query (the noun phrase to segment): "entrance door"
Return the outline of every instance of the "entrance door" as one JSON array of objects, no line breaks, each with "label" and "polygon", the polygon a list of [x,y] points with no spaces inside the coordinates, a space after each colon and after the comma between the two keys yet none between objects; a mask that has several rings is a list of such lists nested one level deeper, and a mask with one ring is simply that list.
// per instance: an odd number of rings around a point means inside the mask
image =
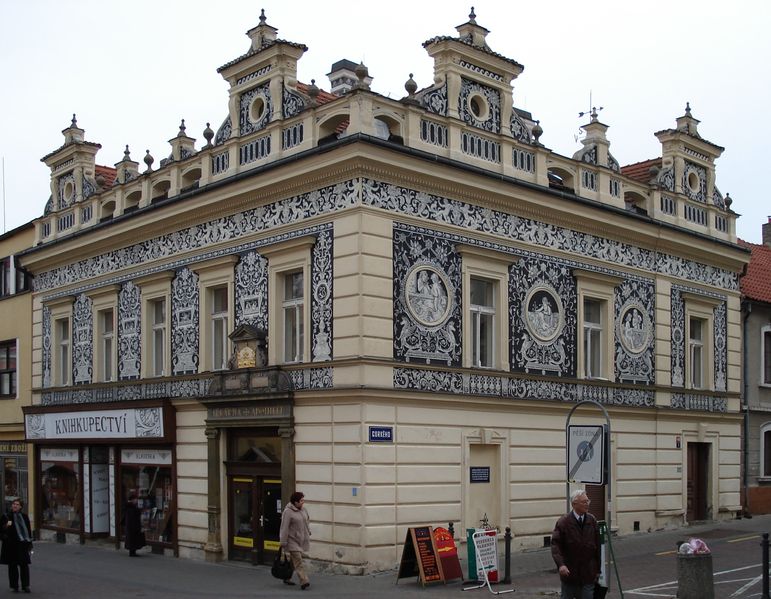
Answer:
[{"label": "entrance door", "polygon": [[598,485],[586,484],[585,489],[587,496],[590,501],[590,505],[589,512],[598,520],[606,520],[605,485]]},{"label": "entrance door", "polygon": [[281,513],[281,480],[256,476],[234,476],[229,479],[230,499],[229,554],[231,559],[246,561],[256,564],[269,563],[279,548],[279,536]]},{"label": "entrance door", "polygon": [[687,522],[706,520],[708,511],[708,471],[710,459],[710,443],[688,443],[687,450]]}]

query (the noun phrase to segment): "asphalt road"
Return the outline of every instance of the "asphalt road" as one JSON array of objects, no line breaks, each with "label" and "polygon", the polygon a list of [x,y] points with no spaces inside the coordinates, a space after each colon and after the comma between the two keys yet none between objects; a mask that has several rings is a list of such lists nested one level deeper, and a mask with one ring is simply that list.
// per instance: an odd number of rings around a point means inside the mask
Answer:
[{"label": "asphalt road", "polygon": [[[284,585],[270,576],[269,568],[232,563],[215,564],[148,554],[136,559],[129,558],[126,552],[102,546],[66,545],[38,542],[33,557],[31,589],[34,596],[62,599],[103,598],[125,599],[150,597],[164,599],[267,597],[273,598],[307,596],[330,598],[365,597],[369,599],[381,599],[393,597],[437,599],[448,597],[474,599],[491,596],[486,588],[463,592],[463,583],[459,581],[423,587],[414,579],[403,579],[396,585],[396,571],[367,576],[345,576],[311,572],[311,587],[306,591]],[[771,515],[670,531],[642,533],[613,539],[613,548],[624,598],[674,598],[677,592],[675,542],[693,537],[702,538],[711,548],[715,579],[715,597],[719,599],[747,599],[761,597],[761,533],[771,531]],[[559,583],[548,550],[537,550],[512,555],[512,584],[495,586],[493,590],[517,589],[506,596],[515,599],[558,598]],[[615,578],[609,597],[622,597]]]}]

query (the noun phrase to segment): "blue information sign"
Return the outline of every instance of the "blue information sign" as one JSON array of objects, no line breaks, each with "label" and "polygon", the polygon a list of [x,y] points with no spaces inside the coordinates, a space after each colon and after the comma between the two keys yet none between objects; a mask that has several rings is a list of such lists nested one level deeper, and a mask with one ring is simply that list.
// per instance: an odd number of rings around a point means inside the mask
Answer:
[{"label": "blue information sign", "polygon": [[393,427],[387,426],[369,426],[369,442],[380,442],[393,443]]}]

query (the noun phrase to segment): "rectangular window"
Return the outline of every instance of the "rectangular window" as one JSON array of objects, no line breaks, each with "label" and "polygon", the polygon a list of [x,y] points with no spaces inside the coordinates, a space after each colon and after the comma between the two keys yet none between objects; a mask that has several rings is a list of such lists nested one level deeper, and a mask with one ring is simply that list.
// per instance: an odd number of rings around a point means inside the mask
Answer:
[{"label": "rectangular window", "polygon": [[7,398],[12,398],[16,396],[17,382],[17,358],[16,354],[17,350],[17,345],[15,340],[0,343],[0,397]]},{"label": "rectangular window", "polygon": [[688,338],[690,363],[690,378],[691,388],[700,389],[704,387],[705,356],[704,341],[704,337],[705,321],[699,318],[691,317],[689,320],[689,334]]},{"label": "rectangular window", "polygon": [[494,300],[495,284],[489,281],[471,278],[470,300],[472,361],[473,366],[478,367],[492,368],[495,363],[494,349],[495,313],[495,304]]},{"label": "rectangular window", "polygon": [[56,361],[57,383],[61,386],[69,385],[71,368],[70,349],[70,327],[69,318],[57,319],[55,324],[56,338]]},{"label": "rectangular window", "polygon": [[[42,492],[42,526],[48,527],[79,530],[80,526],[80,512],[81,498],[79,462],[75,460],[65,461],[49,461],[41,457],[40,466],[40,480]],[[62,453],[77,454],[77,449],[60,451]]]},{"label": "rectangular window", "polygon": [[100,345],[99,349],[101,361],[100,365],[101,373],[101,380],[105,382],[114,381],[114,375],[113,353],[114,347],[114,312],[112,308],[107,310],[103,310],[98,313],[99,341]]},{"label": "rectangular window", "polygon": [[771,385],[771,329],[766,329],[763,331],[762,364],[762,380],[764,385]]},{"label": "rectangular window", "polygon": [[762,431],[763,455],[763,467],[761,476],[766,477],[771,477],[771,429],[765,429]]},{"label": "rectangular window", "polygon": [[284,275],[283,317],[284,327],[284,362],[303,362],[304,332],[304,277],[302,271],[289,273]]},{"label": "rectangular window", "polygon": [[0,296],[10,295],[12,293],[11,282],[12,278],[11,273],[11,258],[5,258],[0,261]]},{"label": "rectangular window", "polygon": [[228,287],[220,287],[211,290],[211,314],[213,370],[219,370],[227,368],[227,364],[229,357],[228,346],[229,348],[228,329]]},{"label": "rectangular window", "polygon": [[152,376],[163,376],[165,373],[165,368],[166,362],[165,357],[166,335],[166,299],[158,299],[149,302],[151,323],[151,360]]},{"label": "rectangular window", "polygon": [[595,299],[585,298],[583,303],[584,313],[583,317],[584,343],[583,351],[584,355],[584,376],[587,378],[600,378],[604,376],[602,365],[603,361],[603,302]]}]

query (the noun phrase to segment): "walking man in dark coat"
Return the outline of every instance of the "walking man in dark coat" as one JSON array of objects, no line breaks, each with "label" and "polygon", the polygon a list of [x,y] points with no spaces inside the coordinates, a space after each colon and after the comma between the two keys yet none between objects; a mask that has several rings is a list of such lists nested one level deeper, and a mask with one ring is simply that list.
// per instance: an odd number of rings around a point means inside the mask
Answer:
[{"label": "walking man in dark coat", "polygon": [[7,564],[10,588],[16,593],[19,589],[19,578],[21,578],[21,587],[24,592],[30,593],[30,554],[32,547],[31,525],[28,516],[22,512],[22,503],[20,499],[15,499],[12,503],[11,513],[3,514],[0,520],[0,533],[3,539],[0,555],[0,564]]},{"label": "walking man in dark coat", "polygon": [[588,511],[590,502],[585,492],[579,489],[571,494],[572,510],[558,520],[552,534],[551,545],[552,557],[559,570],[561,585],[561,599],[593,599],[594,587],[600,573],[601,549],[598,522]]},{"label": "walking man in dark coat", "polygon": [[138,557],[137,550],[143,548],[146,544],[144,532],[142,532],[141,519],[141,511],[137,504],[137,495],[131,494],[124,510],[124,518],[125,548],[129,550],[129,557]]}]

